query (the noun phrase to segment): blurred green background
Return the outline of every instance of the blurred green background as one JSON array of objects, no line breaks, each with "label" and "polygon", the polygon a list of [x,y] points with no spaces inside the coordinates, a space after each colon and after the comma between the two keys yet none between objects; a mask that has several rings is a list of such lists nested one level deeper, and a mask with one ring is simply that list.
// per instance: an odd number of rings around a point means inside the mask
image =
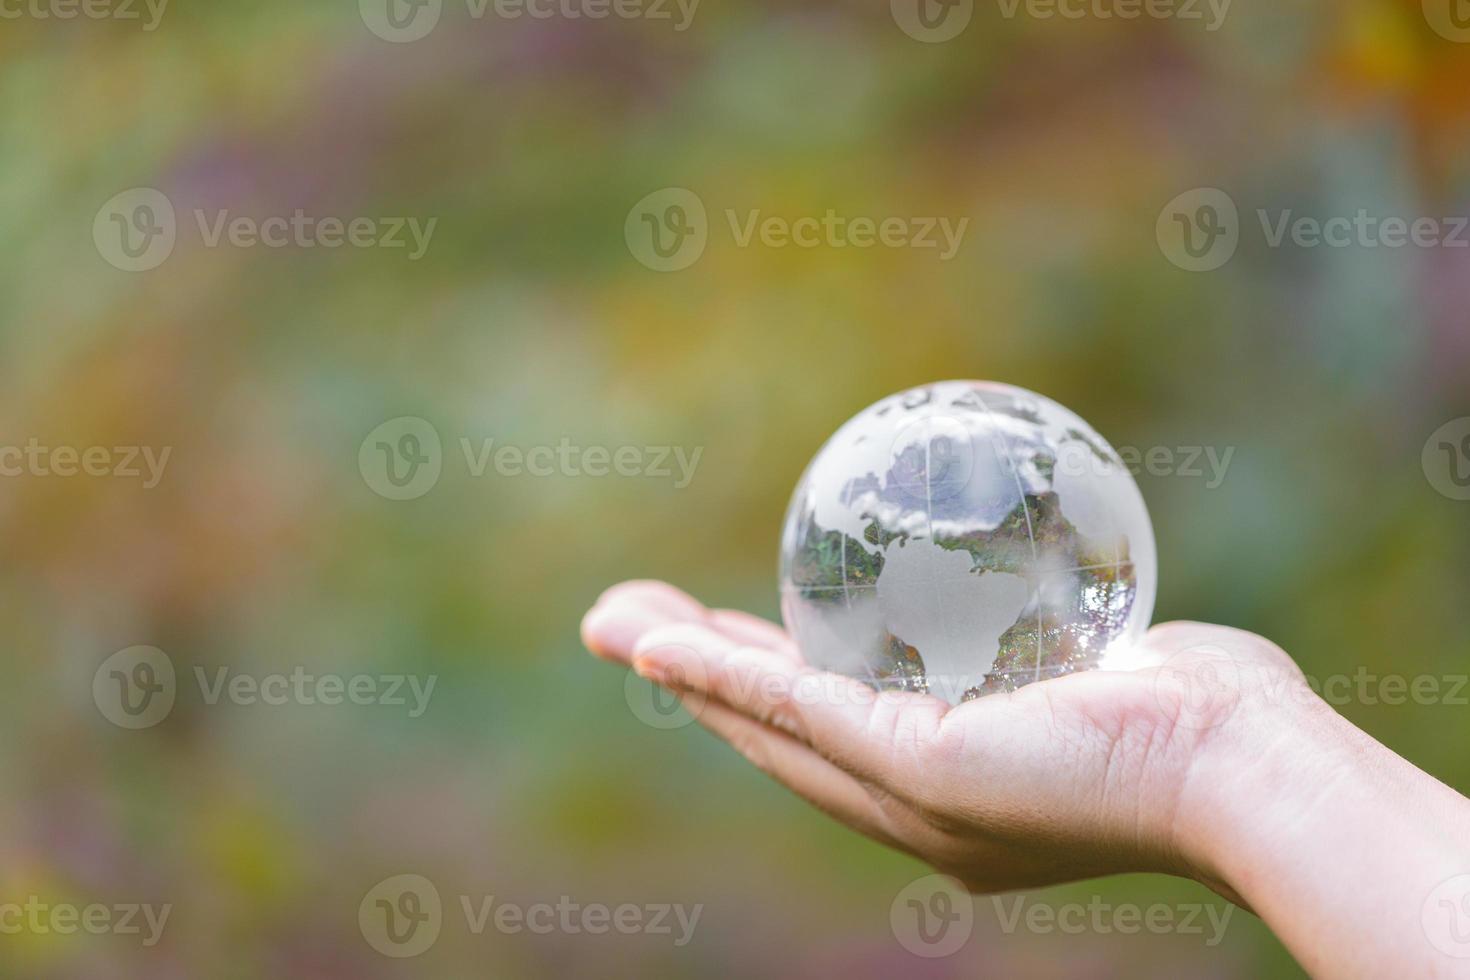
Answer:
[{"label": "blurred green background", "polygon": [[[172,447],[163,481],[26,474],[0,479],[6,677],[0,779],[0,902],[172,904],[163,940],[28,932],[0,937],[0,970],[33,977],[1087,976],[1290,976],[1298,969],[1260,922],[1239,912],[1217,946],[1196,935],[1005,932],[989,899],[977,899],[974,937],[950,959],[914,958],[889,929],[890,903],[925,868],[841,830],[760,776],[697,727],[658,731],[632,711],[642,687],[580,651],[577,622],[601,589],[624,577],[666,577],[708,602],[775,616],[778,525],[801,468],[839,423],[885,394],[942,377],[992,379],[1032,388],[1076,410],[1118,447],[1211,447],[1236,453],[1224,481],[1141,474],[1161,550],[1158,619],[1195,618],[1259,631],[1286,647],[1310,674],[1458,675],[1466,671],[1468,505],[1437,491],[1420,461],[1431,432],[1470,410],[1470,249],[1268,246],[1255,214],[1463,216],[1470,207],[1470,48],[1433,31],[1418,0],[1235,4],[1219,31],[1186,20],[1044,19],[983,2],[952,41],[922,43],[885,4],[703,2],[684,31],[669,19],[471,16],[461,1],[420,41],[391,44],[369,29],[371,2],[173,3],[151,31],[124,19],[11,17],[0,26],[0,445]],[[693,941],[678,949],[668,936],[470,933],[458,896],[506,901],[704,905]],[[970,219],[952,260],[923,249],[739,246],[725,211]],[[438,677],[422,716],[388,705],[206,703],[194,669]],[[193,211],[438,220],[429,249],[208,246]],[[703,449],[695,478],[471,475],[459,441]],[[1470,787],[1470,713],[1462,703],[1388,705],[1354,697],[1339,709],[1396,751],[1462,791]],[[382,879],[407,872],[433,880],[446,905],[441,938],[416,960],[381,956],[358,928],[359,902]],[[164,721],[140,731],[111,725],[93,700],[92,675],[109,655],[138,644],[163,649],[178,671],[178,702]],[[692,190],[708,209],[708,248],[688,269],[658,273],[642,264],[623,233],[634,203],[668,186]],[[1216,272],[1182,271],[1155,234],[1162,208],[1198,187],[1222,188],[1240,208],[1239,251]],[[425,419],[443,440],[441,479],[416,500],[386,500],[358,468],[359,446],[379,425],[405,415]],[[119,270],[92,237],[100,207],[139,186],[160,190],[178,210],[176,249],[152,271]],[[1141,875],[1036,892],[1036,902],[1224,903],[1191,882]]]}]

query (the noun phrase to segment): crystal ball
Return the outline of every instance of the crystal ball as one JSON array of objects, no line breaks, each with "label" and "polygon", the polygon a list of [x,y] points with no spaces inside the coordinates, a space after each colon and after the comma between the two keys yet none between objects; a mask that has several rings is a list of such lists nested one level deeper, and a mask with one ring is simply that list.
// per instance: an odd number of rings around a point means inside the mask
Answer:
[{"label": "crystal ball", "polygon": [[783,619],[810,664],[856,678],[877,688],[925,691],[952,704],[1081,670],[1125,664],[1127,653],[1149,627],[1157,586],[1157,559],[1151,521],[1137,484],[1112,447],[1078,416],[1042,395],[996,382],[956,381],[927,385],[886,398],[846,422],[819,451],[799,481],[784,521],[780,571]]}]

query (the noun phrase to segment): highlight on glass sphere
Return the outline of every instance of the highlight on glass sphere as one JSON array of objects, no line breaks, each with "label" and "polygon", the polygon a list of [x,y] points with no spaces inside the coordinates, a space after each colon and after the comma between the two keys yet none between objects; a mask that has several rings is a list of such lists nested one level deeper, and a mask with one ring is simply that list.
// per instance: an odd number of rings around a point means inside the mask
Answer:
[{"label": "highlight on glass sphere", "polygon": [[1127,653],[1149,627],[1157,586],[1157,561],[1152,526],[1141,493],[1120,457],[1086,422],[1054,401],[1020,388],[991,382],[951,381],[915,388],[880,401],[844,424],[815,456],[797,486],[785,519],[780,570],[783,619],[810,664],[857,678],[877,688],[924,691],[952,704],[1082,670],[1126,665]]}]

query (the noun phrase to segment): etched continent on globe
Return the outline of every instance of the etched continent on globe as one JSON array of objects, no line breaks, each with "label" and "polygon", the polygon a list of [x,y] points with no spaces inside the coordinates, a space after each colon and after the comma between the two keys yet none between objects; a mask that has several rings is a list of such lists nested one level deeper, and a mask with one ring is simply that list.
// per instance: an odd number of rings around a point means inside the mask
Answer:
[{"label": "etched continent on globe", "polygon": [[1096,666],[1138,640],[1148,627],[1156,590],[1156,557],[1151,523],[1135,481],[1108,444],[1082,420],[1056,403],[1020,388],[985,382],[959,381],[933,384],[891,397],[862,412],[839,430],[812,461],[794,493],[783,531],[781,573],[783,617],[808,661],[821,668],[857,677],[876,687],[925,691],[952,703]]}]

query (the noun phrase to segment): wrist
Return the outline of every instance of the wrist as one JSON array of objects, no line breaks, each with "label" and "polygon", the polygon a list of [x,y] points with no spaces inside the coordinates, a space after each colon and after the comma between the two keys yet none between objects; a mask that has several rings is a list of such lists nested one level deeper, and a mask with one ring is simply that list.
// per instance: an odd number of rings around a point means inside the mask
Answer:
[{"label": "wrist", "polygon": [[1421,919],[1437,888],[1454,876],[1470,873],[1470,801],[1408,763],[1347,721],[1302,684],[1290,697],[1252,697],[1204,737],[1181,796],[1175,833],[1179,851],[1194,878],[1259,913],[1313,975],[1342,973],[1324,949],[1361,956],[1364,975],[1383,975],[1398,963],[1422,963],[1440,956]]},{"label": "wrist", "polygon": [[1201,733],[1179,799],[1174,828],[1175,848],[1194,877],[1215,890],[1243,897],[1252,891],[1253,857],[1267,847],[1280,827],[1297,826],[1321,813],[1345,779],[1350,779],[1364,747],[1355,744],[1360,733],[1304,685],[1287,700],[1240,700],[1224,718]]}]

